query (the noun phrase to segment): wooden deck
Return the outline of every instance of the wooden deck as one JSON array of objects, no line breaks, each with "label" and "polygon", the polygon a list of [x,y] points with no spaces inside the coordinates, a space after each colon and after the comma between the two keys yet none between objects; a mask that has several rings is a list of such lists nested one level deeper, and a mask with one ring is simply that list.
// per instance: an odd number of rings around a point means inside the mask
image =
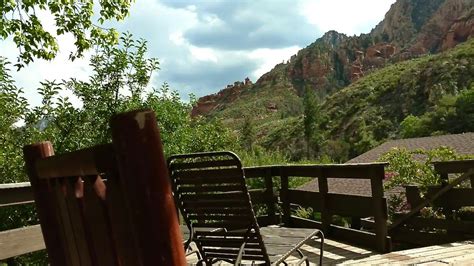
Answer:
[{"label": "wooden deck", "polygon": [[[343,243],[328,239],[326,239],[323,261],[323,265],[333,265],[337,264],[352,265],[376,265],[385,264],[408,265],[442,265],[451,264],[474,265],[474,240],[470,241],[457,242],[453,243],[406,250],[393,252],[385,254],[381,254],[365,249],[356,247]],[[304,245],[302,249],[304,254],[308,256],[311,262],[317,262],[319,259],[319,243],[313,245]],[[188,257],[188,264],[195,264],[197,259],[193,254]],[[297,261],[298,257],[291,257],[287,262]],[[222,263],[224,266],[226,263]]]},{"label": "wooden deck", "polygon": [[[326,239],[324,247],[324,251],[323,264],[328,265],[340,264],[361,265],[395,264],[400,265],[416,264],[425,265],[440,265],[453,264],[474,265],[474,240],[458,242],[441,245],[437,245],[382,254],[370,250],[357,247],[344,243],[335,241],[330,239]],[[34,226],[7,231],[0,233],[0,259],[38,250],[44,249],[44,244],[39,226]],[[303,252],[308,256],[311,262],[315,262],[319,261],[319,240],[302,247]],[[187,258],[190,265],[194,263],[198,260],[192,255]],[[295,261],[299,258],[295,257],[289,258],[288,262]]]}]

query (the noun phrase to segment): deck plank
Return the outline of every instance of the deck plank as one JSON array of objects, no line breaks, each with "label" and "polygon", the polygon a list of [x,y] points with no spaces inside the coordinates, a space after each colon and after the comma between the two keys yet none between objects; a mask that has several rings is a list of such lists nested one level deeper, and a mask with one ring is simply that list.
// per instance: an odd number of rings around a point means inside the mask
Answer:
[{"label": "deck plank", "polygon": [[[352,246],[348,244],[327,239],[325,245],[323,264],[335,265],[333,264],[368,265],[390,264],[403,265],[437,265],[459,263],[472,263],[474,260],[474,241],[466,241],[440,245],[419,248],[400,251],[384,254],[378,254],[372,251]],[[305,245],[301,248],[311,262],[315,262],[319,261],[319,249],[318,245]],[[297,255],[291,257],[286,261],[290,264],[298,260]],[[188,259],[189,264],[194,261]],[[221,265],[227,265],[225,262]]]},{"label": "deck plank", "polygon": [[462,242],[459,242],[447,244],[400,251],[384,254],[371,256],[360,260],[355,259],[344,262],[344,264],[356,265],[371,264],[387,264],[391,263],[402,264],[424,264],[429,265],[433,264],[448,263],[466,261],[473,259],[474,255],[471,254],[474,249],[474,242],[470,241],[466,241]]},{"label": "deck plank", "polygon": [[[370,250],[358,247],[342,242],[326,239],[323,261],[324,264],[340,264],[363,265],[393,264],[402,265],[412,264],[423,265],[458,264],[468,264],[474,262],[474,240],[458,242],[447,244],[431,246],[394,252],[385,254],[379,254]],[[18,229],[0,234],[0,244],[3,248],[1,249],[0,256],[6,258],[17,254],[7,254],[4,250],[9,250],[13,252],[21,247],[21,252],[16,252],[20,254],[45,248],[39,225],[35,226]],[[316,241],[302,246],[302,250],[312,263],[319,261],[319,242]],[[197,262],[197,258],[193,255],[188,257],[188,263],[193,264]],[[298,255],[296,254],[288,259],[289,264],[298,260]],[[15,238],[8,237],[14,232]]]}]

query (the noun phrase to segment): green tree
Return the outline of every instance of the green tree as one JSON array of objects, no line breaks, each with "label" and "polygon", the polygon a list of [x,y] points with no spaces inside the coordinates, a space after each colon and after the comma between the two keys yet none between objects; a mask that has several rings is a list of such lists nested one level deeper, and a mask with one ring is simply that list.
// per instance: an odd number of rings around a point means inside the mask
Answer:
[{"label": "green tree", "polygon": [[305,137],[307,158],[311,158],[314,154],[318,152],[320,146],[322,141],[322,136],[320,132],[318,132],[320,122],[320,106],[319,101],[313,89],[309,87],[306,87],[303,99],[304,114],[303,115],[304,137]]},{"label": "green tree", "polygon": [[423,119],[419,117],[411,115],[408,115],[400,124],[400,134],[402,138],[411,138],[415,137],[428,136],[430,132],[430,128],[426,124],[426,119]]},{"label": "green tree", "polygon": [[22,143],[22,139],[17,136],[21,135],[22,130],[15,126],[23,119],[28,109],[26,99],[21,95],[22,90],[16,87],[12,79],[10,73],[9,64],[5,58],[0,57],[0,183],[9,182],[13,182],[21,176],[19,174],[22,170],[22,165],[15,162],[20,162],[22,159],[21,153],[17,153],[17,147]]},{"label": "green tree", "polygon": [[[146,41],[141,40],[135,41],[130,34],[120,37],[121,45],[97,47],[91,61],[93,72],[88,81],[72,79],[59,82],[53,81],[44,81],[38,90],[42,98],[41,104],[33,108],[29,107],[9,75],[8,63],[4,60],[0,59],[0,130],[1,134],[0,159],[0,183],[22,182],[28,180],[23,168],[22,148],[24,145],[46,140],[52,141],[57,154],[111,141],[108,123],[111,115],[115,113],[140,108],[151,108],[156,112],[166,154],[228,149],[236,142],[228,130],[218,123],[190,119],[191,104],[182,101],[178,93],[170,89],[167,84],[150,92],[146,90],[149,84],[151,75],[159,68],[156,59],[146,57],[147,51]],[[34,210],[31,206],[0,208],[0,231],[38,223]],[[13,261],[20,264],[46,264],[44,253],[38,255],[17,258]],[[70,90],[82,103],[81,107],[74,106],[69,98],[61,96],[63,90]]]},{"label": "green tree", "polygon": [[[116,31],[112,29],[106,29],[101,26],[106,20],[122,20],[128,15],[130,6],[132,1],[128,0],[114,1],[106,0],[102,0],[95,4],[98,12],[97,24],[93,19],[94,13],[94,0],[74,1],[34,0],[31,1],[23,0],[6,0],[0,2],[1,15],[0,22],[0,38],[5,39],[12,36],[14,41],[20,52],[16,66],[20,68],[37,58],[49,60],[55,57],[59,49],[56,36],[67,34],[72,34],[75,40],[76,51],[71,53],[71,59],[82,56],[83,52],[91,48],[94,43],[107,43],[111,45],[117,42],[118,35]],[[54,17],[55,31],[48,31],[42,22],[41,15]]]},{"label": "green tree", "polygon": [[348,143],[343,140],[329,140],[327,141],[326,141],[322,149],[322,153],[327,156],[333,161],[337,162],[342,163],[346,162],[349,158],[349,151],[350,147],[349,143]]},{"label": "green tree", "polygon": [[242,148],[248,151],[252,150],[255,139],[255,135],[256,135],[254,124],[252,120],[249,115],[245,115],[244,122],[241,129],[240,134],[240,140]]},{"label": "green tree", "polygon": [[459,132],[470,132],[474,131],[474,83],[472,83],[470,89],[462,92],[457,99],[455,104],[458,124],[465,125],[459,129]]},{"label": "green tree", "polygon": [[441,147],[429,150],[418,149],[413,151],[409,151],[405,149],[401,149],[395,148],[384,154],[379,160],[389,164],[386,170],[386,181],[383,185],[387,188],[393,188],[394,186],[411,185],[418,185],[425,189],[427,186],[440,184],[440,178],[435,171],[432,162],[437,161],[441,161],[458,160],[472,158],[474,155],[458,155],[455,151],[448,147]]}]

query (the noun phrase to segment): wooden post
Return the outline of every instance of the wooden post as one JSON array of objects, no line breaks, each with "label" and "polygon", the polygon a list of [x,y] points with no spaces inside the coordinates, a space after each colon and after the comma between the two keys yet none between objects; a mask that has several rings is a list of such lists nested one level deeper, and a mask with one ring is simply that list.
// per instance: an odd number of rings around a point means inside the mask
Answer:
[{"label": "wooden post", "polygon": [[281,187],[280,196],[282,203],[282,210],[283,214],[282,221],[285,226],[291,226],[291,212],[289,199],[288,194],[289,185],[287,173],[281,173]]},{"label": "wooden post", "polygon": [[265,193],[267,198],[267,203],[266,201],[268,212],[268,217],[272,224],[277,224],[276,213],[274,198],[273,188],[273,184],[271,168],[267,168],[269,169],[266,169],[265,183],[266,189]]},{"label": "wooden post", "polygon": [[154,112],[150,110],[134,111],[116,115],[111,120],[112,137],[119,167],[120,180],[126,196],[128,195],[132,212],[132,222],[137,230],[137,239],[143,255],[143,264],[148,265],[186,265],[183,244],[177,215],[163,150]]},{"label": "wooden post", "polygon": [[329,236],[330,234],[330,225],[332,221],[332,215],[328,207],[328,196],[327,198],[328,191],[328,187],[327,176],[326,178],[324,169],[325,168],[321,169],[321,175],[322,176],[318,177],[318,182],[319,192],[321,196],[321,215],[322,229],[325,235]]},{"label": "wooden post", "polygon": [[351,221],[350,228],[358,230],[362,229],[361,228],[361,218],[359,217],[351,217]]},{"label": "wooden post", "polygon": [[[435,166],[435,171],[440,175],[441,181],[441,186],[444,187],[448,185],[449,183],[449,176],[448,172],[440,172],[439,173],[440,169],[439,170],[436,163]],[[442,212],[445,216],[445,219],[448,220],[453,220],[453,209],[444,207],[442,211]]]},{"label": "wooden post", "polygon": [[387,225],[387,218],[386,207],[383,200],[384,195],[383,190],[383,186],[384,170],[383,166],[374,166],[371,170],[371,186],[373,202],[374,218],[375,223],[376,243],[376,247],[379,252],[385,253],[390,251],[389,243],[386,242],[388,232]]},{"label": "wooden post", "polygon": [[442,186],[446,186],[449,182],[449,180],[448,173],[439,173],[441,180],[441,182]]},{"label": "wooden post", "polygon": [[52,200],[51,193],[55,193],[50,185],[48,180],[40,180],[36,171],[36,160],[48,157],[55,155],[51,142],[40,142],[40,143],[24,146],[23,151],[26,171],[29,177],[33,191],[37,211],[41,226],[46,247],[48,251],[48,255],[51,265],[70,265],[73,260],[78,258],[76,254],[71,254],[67,249],[68,245],[64,243],[64,237],[61,230],[62,226],[61,216],[56,211],[56,205]]}]

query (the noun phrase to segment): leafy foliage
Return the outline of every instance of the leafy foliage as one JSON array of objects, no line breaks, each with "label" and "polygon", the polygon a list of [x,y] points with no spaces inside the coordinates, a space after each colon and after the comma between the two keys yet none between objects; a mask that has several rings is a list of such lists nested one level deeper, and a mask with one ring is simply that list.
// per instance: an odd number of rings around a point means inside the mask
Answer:
[{"label": "leafy foliage", "polygon": [[380,159],[380,161],[384,161],[389,163],[388,167],[386,170],[386,181],[384,185],[387,190],[395,186],[411,185],[417,185],[426,189],[427,186],[440,184],[440,177],[435,173],[432,162],[437,161],[441,161],[458,160],[472,158],[474,156],[466,156],[457,154],[451,149],[447,147],[442,147],[430,150],[425,150],[419,149],[414,151],[410,151],[403,149],[395,148],[383,155]]},{"label": "leafy foliage", "polygon": [[[75,44],[77,51],[71,53],[70,57],[73,59],[83,55],[84,51],[90,49],[95,43],[105,43],[111,46],[116,43],[118,39],[118,35],[116,31],[112,29],[106,29],[100,26],[107,20],[122,20],[128,15],[129,9],[132,1],[127,0],[117,1],[102,0],[95,4],[99,14],[97,21],[99,25],[95,24],[93,19],[94,11],[94,2],[89,0],[83,1],[57,1],[35,0],[31,1],[23,0],[7,0],[1,2],[0,34],[0,38],[5,39],[11,35],[20,52],[16,66],[20,68],[37,58],[49,60],[55,57],[59,49],[57,42],[56,36],[67,34],[72,34],[75,40]],[[54,16],[55,32],[48,31],[41,21],[42,16]]]},{"label": "leafy foliage", "polygon": [[[328,97],[322,105],[322,112],[328,116],[328,130],[326,134],[333,140],[342,140],[352,145],[349,151],[349,158],[360,154],[389,139],[403,137],[471,131],[471,110],[458,108],[456,102],[459,95],[468,95],[474,81],[474,40],[471,40],[447,52],[437,55],[423,57],[391,65],[376,71]],[[425,120],[430,120],[433,127],[428,126]],[[463,100],[469,96],[462,96]]]},{"label": "leafy foliage", "polygon": [[410,115],[405,118],[400,125],[400,133],[402,137],[420,137],[435,134],[458,133],[474,131],[474,81],[470,88],[463,91],[457,95],[447,95],[442,98],[438,104],[425,113],[419,116]]},{"label": "leafy foliage", "polygon": [[[22,147],[27,144],[48,140],[52,142],[57,154],[111,141],[108,121],[113,114],[133,109],[150,108],[156,112],[166,155],[168,154],[228,149],[232,149],[236,142],[230,131],[217,122],[207,122],[197,119],[191,119],[190,114],[192,104],[181,101],[179,95],[165,84],[160,89],[147,90],[153,73],[158,69],[158,63],[156,59],[146,57],[147,49],[145,40],[134,40],[131,35],[125,34],[121,39],[120,45],[112,46],[99,46],[91,60],[93,72],[89,79],[85,81],[74,79],[59,81],[43,81],[38,91],[42,98],[41,105],[31,108],[23,97],[21,89],[17,88],[9,75],[8,62],[1,58],[0,70],[2,75],[0,81],[0,138],[2,146],[0,148],[0,183],[7,183],[27,181],[27,177],[23,167]],[[33,206],[0,208],[0,231],[38,223]],[[45,264],[44,254],[15,259],[18,264]],[[71,99],[62,95],[68,89],[80,102],[82,106],[74,105]]]},{"label": "leafy foliage", "polygon": [[[447,147],[441,147],[436,149],[426,150],[421,150],[409,151],[405,149],[401,149],[395,148],[383,155],[379,161],[389,162],[385,172],[385,178],[384,187],[386,191],[398,186],[413,185],[418,186],[422,193],[426,193],[429,186],[439,185],[441,182],[440,176],[435,171],[432,162],[437,161],[443,161],[458,160],[474,158],[474,155],[459,155],[451,149]],[[388,208],[389,216],[391,220],[395,219],[395,213],[402,211],[406,211],[408,208],[405,196],[399,193],[391,195],[388,199]],[[443,215],[438,208],[433,208],[423,208],[421,212],[422,216],[427,217],[439,217]]]}]

